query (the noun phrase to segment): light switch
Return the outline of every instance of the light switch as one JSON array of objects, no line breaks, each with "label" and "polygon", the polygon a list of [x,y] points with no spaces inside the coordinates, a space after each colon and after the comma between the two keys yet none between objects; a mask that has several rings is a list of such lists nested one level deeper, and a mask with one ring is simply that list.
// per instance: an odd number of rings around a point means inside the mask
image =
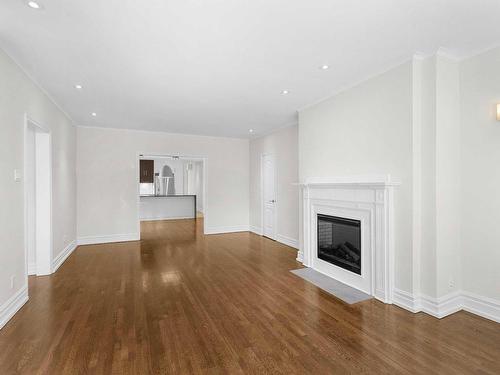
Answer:
[{"label": "light switch", "polygon": [[22,177],[22,173],[20,169],[15,169],[14,172],[14,181],[16,182],[20,182]]}]

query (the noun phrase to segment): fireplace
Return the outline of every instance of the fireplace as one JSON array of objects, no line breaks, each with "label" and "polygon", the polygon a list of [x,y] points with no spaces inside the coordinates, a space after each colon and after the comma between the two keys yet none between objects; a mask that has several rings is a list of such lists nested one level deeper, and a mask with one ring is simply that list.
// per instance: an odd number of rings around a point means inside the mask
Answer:
[{"label": "fireplace", "polygon": [[317,214],[317,257],[322,260],[352,272],[361,276],[361,221],[342,217]]},{"label": "fireplace", "polygon": [[306,266],[349,286],[365,292],[386,303],[392,303],[392,297],[394,281],[393,228],[393,202],[394,186],[400,185],[389,176],[354,176],[326,179],[311,179],[301,183],[303,207],[302,212],[303,221],[302,246],[297,258]]}]

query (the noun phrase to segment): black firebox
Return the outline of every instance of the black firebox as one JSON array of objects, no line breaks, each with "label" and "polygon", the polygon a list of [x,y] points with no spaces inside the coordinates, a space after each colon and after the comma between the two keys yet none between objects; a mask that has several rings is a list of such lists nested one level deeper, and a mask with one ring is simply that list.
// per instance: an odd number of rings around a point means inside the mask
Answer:
[{"label": "black firebox", "polygon": [[361,276],[361,221],[339,217],[317,214],[317,254],[318,258],[342,268],[355,273]]}]

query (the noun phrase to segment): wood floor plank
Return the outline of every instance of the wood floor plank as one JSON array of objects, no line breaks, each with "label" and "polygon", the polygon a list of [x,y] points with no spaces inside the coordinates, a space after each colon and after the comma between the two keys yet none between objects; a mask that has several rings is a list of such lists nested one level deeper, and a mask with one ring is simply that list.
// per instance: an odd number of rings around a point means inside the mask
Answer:
[{"label": "wood floor plank", "polygon": [[296,252],[289,247],[250,233],[203,236],[203,219],[192,220],[162,221],[142,223],[142,241],[135,242],[79,246],[54,276],[29,278],[30,300],[0,332],[0,374],[309,374],[419,374],[500,374],[500,325],[465,312],[461,312],[440,320],[422,313],[416,314],[372,300],[348,305],[288,271],[301,267],[295,260]]}]

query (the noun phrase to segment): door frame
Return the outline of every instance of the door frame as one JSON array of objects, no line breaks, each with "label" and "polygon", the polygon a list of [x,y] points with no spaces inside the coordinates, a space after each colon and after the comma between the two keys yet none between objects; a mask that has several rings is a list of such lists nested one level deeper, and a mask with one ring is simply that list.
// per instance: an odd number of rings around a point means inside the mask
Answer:
[{"label": "door frame", "polygon": [[264,158],[269,156],[273,156],[274,174],[275,203],[275,207],[273,217],[273,237],[266,237],[276,241],[278,236],[277,233],[277,226],[278,222],[277,217],[278,206],[279,204],[277,184],[277,179],[278,171],[276,163],[276,158],[274,153],[262,153],[260,159],[260,192],[261,222],[261,235],[264,236],[264,215],[265,209],[264,186]]},{"label": "door frame", "polygon": [[[52,274],[53,243],[52,192],[52,135],[49,129],[33,119],[27,114],[24,115],[24,153],[23,174],[27,171],[27,140],[28,130],[30,126],[34,128],[35,132],[35,173],[36,177],[35,182],[35,239],[36,247],[35,251],[36,257],[36,276]],[[25,277],[27,283],[28,277],[28,219],[27,215],[28,207],[28,192],[25,175],[23,175],[24,213],[24,242],[25,264]],[[38,176],[40,172],[40,163],[43,168],[44,181],[40,183]]]}]

